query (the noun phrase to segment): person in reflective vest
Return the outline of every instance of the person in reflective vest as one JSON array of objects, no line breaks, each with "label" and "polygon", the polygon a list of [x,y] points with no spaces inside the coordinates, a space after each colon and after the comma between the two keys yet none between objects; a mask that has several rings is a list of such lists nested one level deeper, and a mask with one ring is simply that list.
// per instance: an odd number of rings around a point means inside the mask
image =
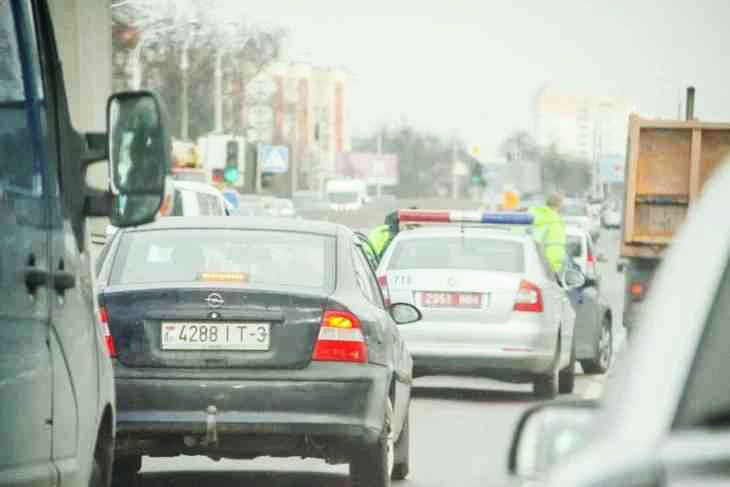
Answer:
[{"label": "person in reflective vest", "polygon": [[385,223],[374,228],[368,235],[368,239],[374,252],[376,252],[378,259],[383,255],[393,237],[398,233],[398,217],[397,212],[392,212],[386,216]]},{"label": "person in reflective vest", "polygon": [[558,193],[554,193],[548,198],[546,206],[536,207],[529,209],[534,218],[534,236],[536,240],[541,246],[545,257],[552,271],[559,274],[564,268],[567,253],[566,248],[566,236],[565,223],[560,213],[563,201],[562,196]]}]

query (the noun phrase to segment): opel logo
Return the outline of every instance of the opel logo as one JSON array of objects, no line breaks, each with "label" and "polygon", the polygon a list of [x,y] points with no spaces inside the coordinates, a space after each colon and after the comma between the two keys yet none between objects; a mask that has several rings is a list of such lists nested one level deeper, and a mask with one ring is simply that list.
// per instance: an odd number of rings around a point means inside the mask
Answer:
[{"label": "opel logo", "polygon": [[205,300],[210,308],[218,308],[224,305],[225,302],[221,295],[217,293],[210,293]]}]

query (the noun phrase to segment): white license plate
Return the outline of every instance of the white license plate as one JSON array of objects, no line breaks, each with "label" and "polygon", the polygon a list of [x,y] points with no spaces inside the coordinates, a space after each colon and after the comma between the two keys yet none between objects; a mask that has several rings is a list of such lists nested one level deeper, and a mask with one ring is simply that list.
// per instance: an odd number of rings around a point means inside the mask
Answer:
[{"label": "white license plate", "polygon": [[246,350],[265,351],[270,349],[270,323],[221,323],[199,322],[162,322],[161,327],[161,349],[166,350]]}]

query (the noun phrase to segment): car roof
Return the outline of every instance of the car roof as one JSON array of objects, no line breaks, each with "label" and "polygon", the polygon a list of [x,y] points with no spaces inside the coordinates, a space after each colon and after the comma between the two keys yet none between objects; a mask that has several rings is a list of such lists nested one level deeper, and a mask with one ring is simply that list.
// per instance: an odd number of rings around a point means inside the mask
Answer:
[{"label": "car roof", "polygon": [[587,231],[580,227],[575,225],[566,225],[566,235],[577,236],[583,237],[587,236]]},{"label": "car roof", "polygon": [[412,239],[451,236],[467,235],[471,237],[484,238],[492,238],[520,242],[524,242],[532,238],[526,234],[512,233],[508,226],[503,229],[485,226],[469,225],[460,226],[456,225],[431,225],[399,232],[396,238],[401,239]]},{"label": "car roof", "polygon": [[219,190],[213,186],[208,184],[194,181],[189,181],[173,180],[173,183],[176,188],[203,193],[214,194],[217,196],[222,196]]},{"label": "car roof", "polygon": [[156,230],[191,229],[250,230],[262,230],[285,231],[304,233],[312,233],[332,236],[336,236],[339,230],[347,228],[341,225],[322,221],[289,219],[269,217],[245,217],[241,216],[199,217],[184,216],[186,217],[166,217],[142,226],[124,230],[128,232],[132,232]]}]

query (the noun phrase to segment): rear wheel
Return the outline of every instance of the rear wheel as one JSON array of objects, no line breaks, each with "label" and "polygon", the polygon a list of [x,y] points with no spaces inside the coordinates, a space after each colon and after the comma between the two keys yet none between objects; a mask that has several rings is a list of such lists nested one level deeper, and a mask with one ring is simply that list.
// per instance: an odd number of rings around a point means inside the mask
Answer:
[{"label": "rear wheel", "polygon": [[560,371],[559,376],[559,392],[562,394],[569,394],[574,391],[575,381],[575,365],[576,361],[575,354],[575,346],[573,346],[571,352],[570,362],[568,366]]},{"label": "rear wheel", "polygon": [[351,487],[390,487],[392,474],[394,469],[395,457],[393,436],[391,431],[392,407],[390,400],[387,401],[385,420],[382,435],[375,444],[362,446],[354,455],[349,464]]},{"label": "rear wheel", "polygon": [[612,329],[610,320],[607,315],[603,320],[598,342],[596,345],[596,357],[592,359],[581,360],[581,365],[583,369],[584,373],[592,375],[605,373],[610,367],[612,359],[613,349],[613,342]]},{"label": "rear wheel", "polygon": [[402,480],[406,478],[409,472],[409,448],[410,440],[409,415],[407,414],[399,437],[394,446],[394,451],[395,461],[391,477],[394,480]]},{"label": "rear wheel", "polygon": [[555,371],[549,375],[539,376],[534,379],[533,384],[533,392],[536,397],[543,399],[552,399],[556,397],[558,393],[558,375]]}]

